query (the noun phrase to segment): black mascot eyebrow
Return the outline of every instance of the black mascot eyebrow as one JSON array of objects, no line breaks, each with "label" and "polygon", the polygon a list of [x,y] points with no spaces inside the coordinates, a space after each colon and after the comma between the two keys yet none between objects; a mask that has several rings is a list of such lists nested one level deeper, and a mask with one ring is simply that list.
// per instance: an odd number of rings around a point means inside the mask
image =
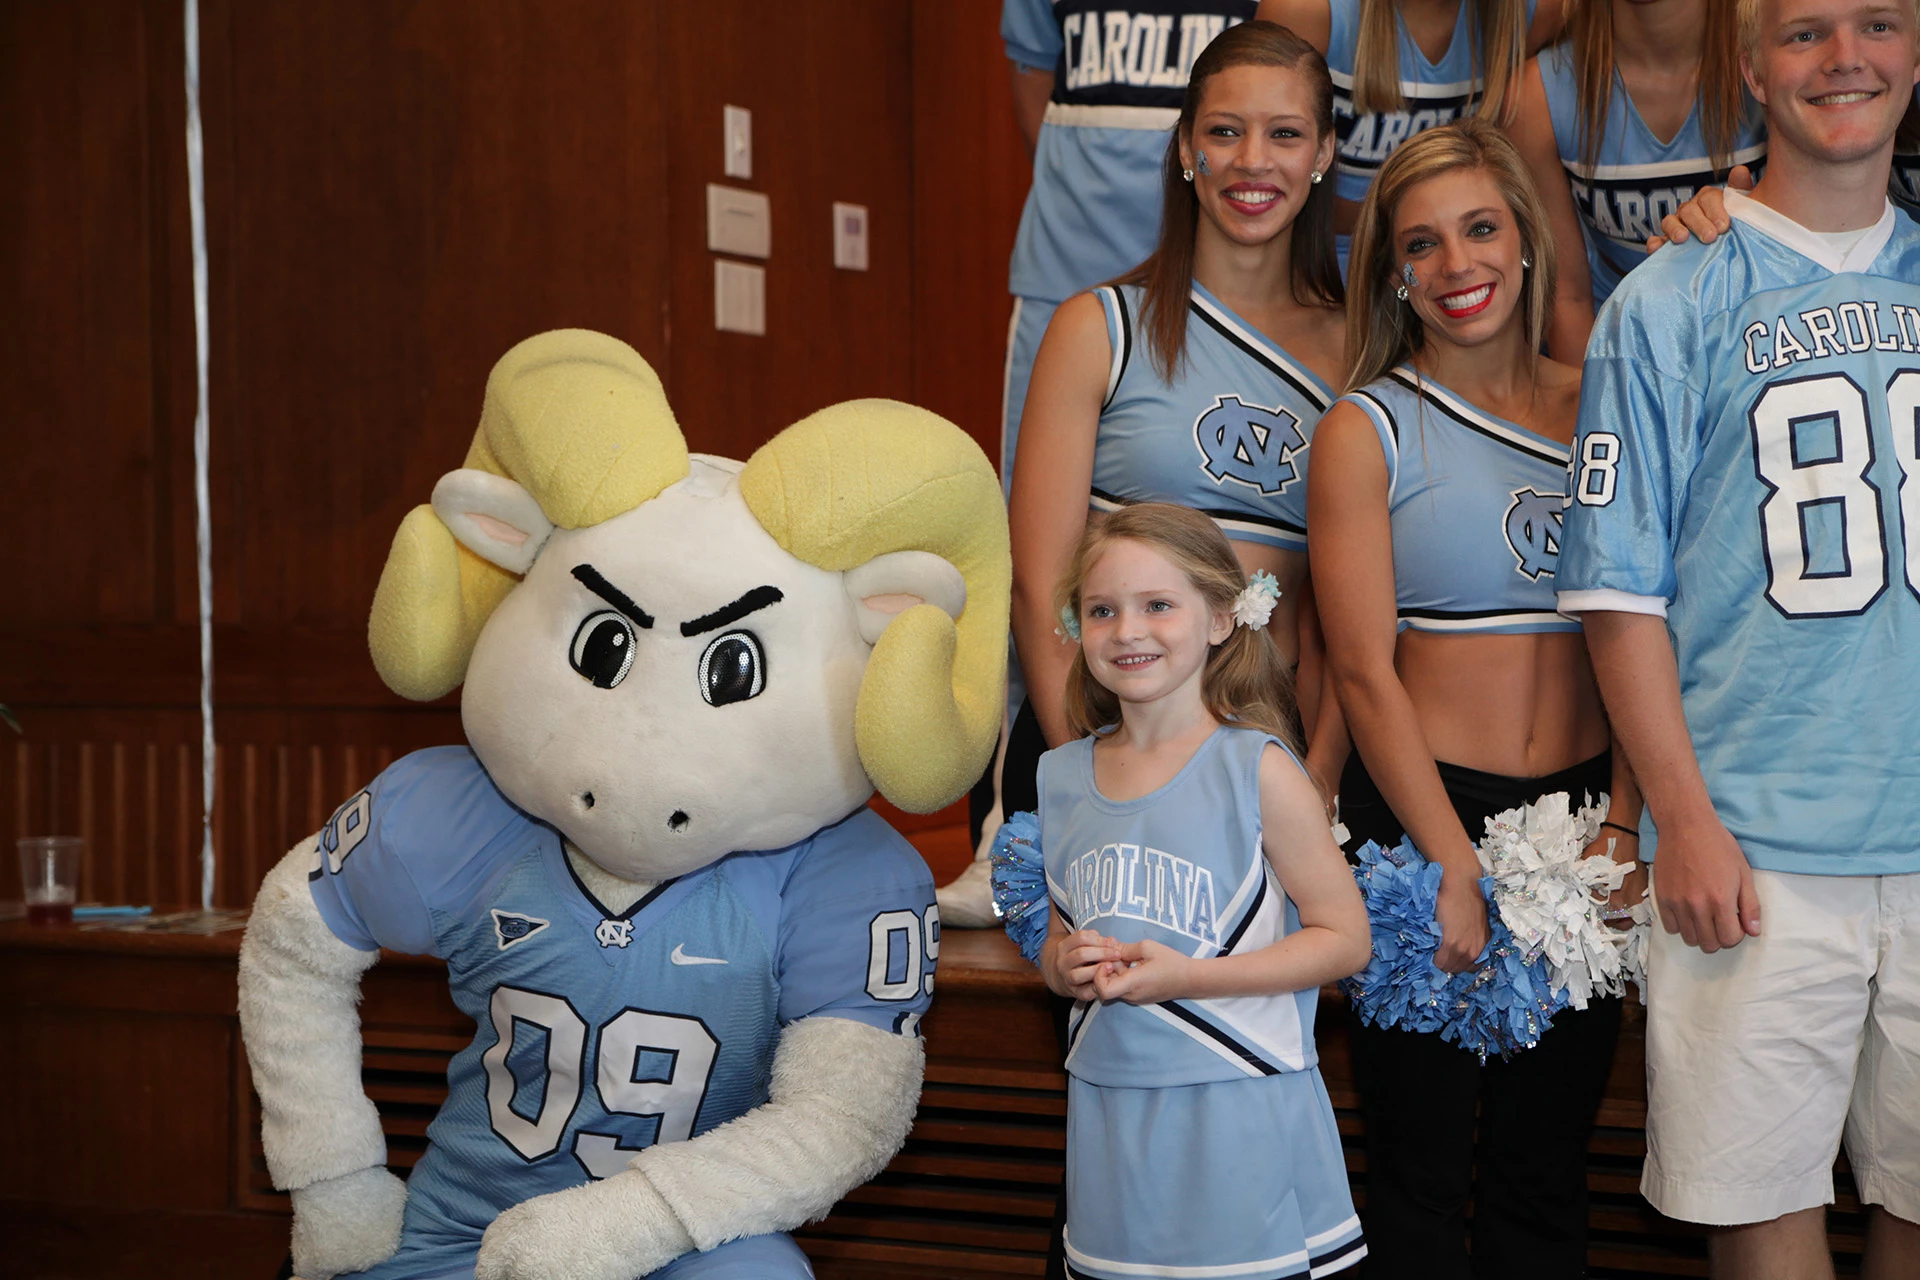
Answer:
[{"label": "black mascot eyebrow", "polygon": [[783,594],[777,587],[763,585],[749,590],[733,601],[705,615],[680,624],[681,635],[690,637],[725,626],[760,609],[767,607],[784,599]]},{"label": "black mascot eyebrow", "polygon": [[589,564],[582,564],[574,567],[571,572],[576,579],[627,617],[638,627],[649,630],[654,624],[653,617],[607,580]]}]

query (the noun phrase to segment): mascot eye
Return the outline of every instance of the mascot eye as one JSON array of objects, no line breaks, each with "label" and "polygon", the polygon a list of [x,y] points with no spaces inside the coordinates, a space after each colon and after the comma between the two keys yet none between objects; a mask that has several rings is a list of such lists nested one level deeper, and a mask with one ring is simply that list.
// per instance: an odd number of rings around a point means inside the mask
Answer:
[{"label": "mascot eye", "polygon": [[571,643],[570,662],[574,670],[599,688],[610,689],[620,684],[632,665],[636,635],[628,620],[617,612],[602,610],[590,615],[581,623]]},{"label": "mascot eye", "polygon": [[703,697],[711,705],[722,706],[747,700],[759,695],[765,688],[765,661],[760,642],[750,631],[728,632],[715,639],[702,654],[699,666],[699,681]]}]

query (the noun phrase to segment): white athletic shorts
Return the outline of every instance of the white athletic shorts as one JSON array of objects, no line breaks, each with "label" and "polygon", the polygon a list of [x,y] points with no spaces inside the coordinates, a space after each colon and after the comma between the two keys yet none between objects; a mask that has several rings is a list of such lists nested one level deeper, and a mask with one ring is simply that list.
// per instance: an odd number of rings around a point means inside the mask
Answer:
[{"label": "white athletic shorts", "polygon": [[1763,933],[1709,956],[1654,923],[1649,959],[1647,1159],[1640,1189],[1667,1216],[1712,1225],[1751,1224],[1834,1201],[1831,1170],[1843,1135],[1860,1198],[1909,1221],[1920,1222],[1920,874],[1852,877],[1755,872]]}]

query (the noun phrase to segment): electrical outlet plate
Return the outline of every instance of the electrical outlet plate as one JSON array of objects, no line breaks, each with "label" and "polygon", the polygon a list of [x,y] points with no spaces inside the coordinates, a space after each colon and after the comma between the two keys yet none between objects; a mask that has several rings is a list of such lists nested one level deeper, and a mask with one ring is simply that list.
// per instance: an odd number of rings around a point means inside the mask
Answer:
[{"label": "electrical outlet plate", "polygon": [[766,333],[765,312],[765,269],[759,266],[723,260],[715,260],[715,321],[717,330],[762,336]]},{"label": "electrical outlet plate", "polygon": [[834,265],[838,268],[863,272],[869,269],[869,217],[867,206],[836,202],[832,205],[833,223]]},{"label": "electrical outlet plate", "polygon": [[729,177],[750,180],[752,176],[752,112],[748,109],[727,104],[723,109],[723,134],[724,174]]},{"label": "electrical outlet plate", "polygon": [[766,194],[714,184],[707,185],[708,247],[711,251],[764,259],[770,257],[770,200]]}]

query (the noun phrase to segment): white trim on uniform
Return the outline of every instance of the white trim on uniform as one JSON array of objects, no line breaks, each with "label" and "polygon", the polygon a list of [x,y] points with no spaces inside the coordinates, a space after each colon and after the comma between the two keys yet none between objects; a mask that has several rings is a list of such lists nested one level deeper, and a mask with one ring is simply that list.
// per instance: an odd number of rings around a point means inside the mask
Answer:
[{"label": "white trim on uniform", "polygon": [[[1269,1074],[1201,1029],[1170,1013],[1159,1003],[1136,1006],[1159,1018],[1210,1050],[1248,1076],[1254,1078],[1262,1078]],[[1070,1067],[1073,1055],[1069,1054],[1068,1063]],[[1095,1008],[1101,1007],[1096,1003]]]},{"label": "white trim on uniform", "polygon": [[1515,626],[1535,626],[1543,624],[1565,624],[1570,620],[1560,611],[1515,611],[1461,618],[1439,618],[1417,615],[1401,615],[1397,621],[1409,629],[1438,632],[1488,632],[1500,627]]},{"label": "white trim on uniform", "polygon": [[1669,603],[1664,597],[1641,595],[1610,588],[1559,591],[1556,598],[1559,613],[1571,617],[1577,617],[1587,612],[1617,612],[1666,617]]},{"label": "white trim on uniform", "polygon": [[[1632,164],[1606,165],[1589,165],[1563,157],[1561,161],[1564,170],[1578,178],[1595,181],[1623,181],[1691,174],[1701,171],[1702,157],[1692,157]],[[1761,142],[1734,152],[1731,157],[1732,164],[1746,165],[1765,156],[1767,149],[1766,142]]]},{"label": "white trim on uniform", "polygon": [[[1484,87],[1482,79],[1476,78],[1469,81],[1437,84],[1402,80],[1399,85],[1403,98],[1422,99],[1460,97],[1480,92]],[[1328,73],[1336,92],[1350,95],[1355,83],[1355,76],[1329,67]]]},{"label": "white trim on uniform", "polygon": [[1333,404],[1333,397],[1324,389],[1325,385],[1319,377],[1298,364],[1281,348],[1269,338],[1248,329],[1228,311],[1217,305],[1196,287],[1190,291],[1190,304],[1206,313],[1208,317],[1235,336],[1261,359],[1273,366],[1297,384],[1297,388],[1324,413]]},{"label": "white trim on uniform", "polygon": [[1745,194],[1729,190],[1724,193],[1726,210],[1729,214],[1835,274],[1865,271],[1884,248],[1893,232],[1897,215],[1891,200],[1887,200],[1880,218],[1844,257],[1836,256],[1818,234]]},{"label": "white trim on uniform", "polygon": [[1548,460],[1565,464],[1571,456],[1572,446],[1520,428],[1487,414],[1440,384],[1420,377],[1411,365],[1404,364],[1395,368],[1389,376],[1395,377],[1405,388],[1435,402],[1458,417],[1469,422],[1487,434],[1537,456],[1546,455]]},{"label": "white trim on uniform", "polygon": [[1159,1278],[1163,1280],[1234,1280],[1239,1277],[1266,1275],[1285,1268],[1302,1266],[1308,1263],[1310,1254],[1307,1248],[1282,1256],[1249,1262],[1208,1266],[1177,1266],[1173,1265],[1124,1263],[1093,1257],[1076,1249],[1063,1230],[1063,1246],[1068,1257],[1077,1267],[1086,1268],[1091,1267],[1118,1275]]},{"label": "white trim on uniform", "polygon": [[1147,131],[1168,131],[1176,125],[1180,114],[1178,108],[1117,105],[1066,104],[1050,102],[1043,113],[1043,124],[1064,127],[1108,128]]}]

